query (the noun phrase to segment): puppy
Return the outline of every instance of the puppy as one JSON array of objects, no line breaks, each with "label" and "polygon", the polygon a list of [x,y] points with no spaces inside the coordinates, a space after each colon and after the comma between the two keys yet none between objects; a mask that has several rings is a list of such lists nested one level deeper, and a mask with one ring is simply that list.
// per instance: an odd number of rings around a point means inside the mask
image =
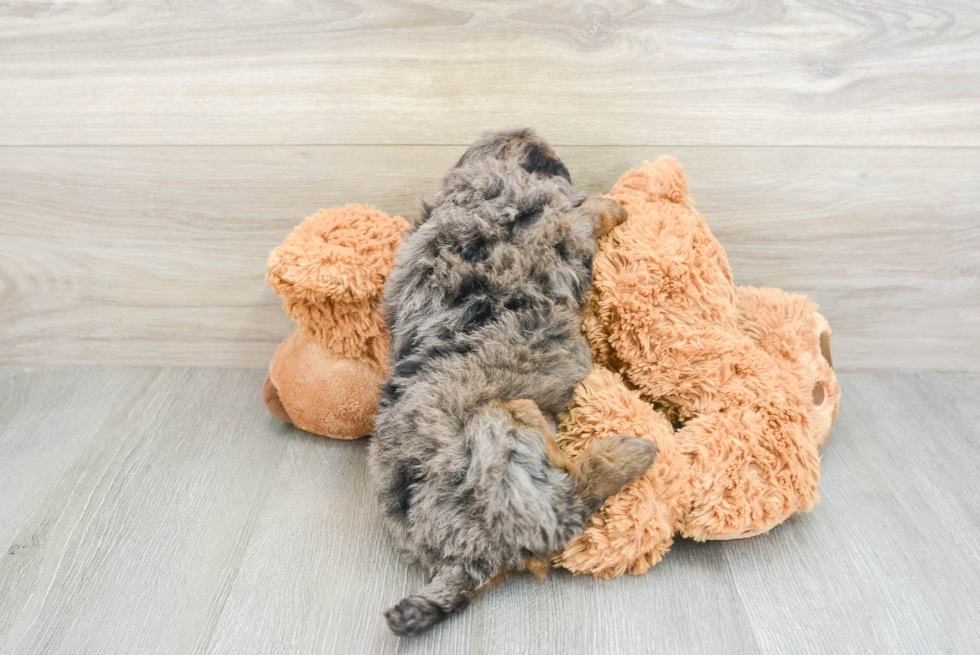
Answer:
[{"label": "puppy", "polygon": [[596,239],[626,219],[626,211],[610,199],[588,198],[571,185],[568,171],[546,142],[529,129],[488,134],[472,145],[446,177],[434,204],[421,206],[419,221],[401,245],[384,287],[383,302],[391,334],[390,374],[382,389],[370,451],[370,468],[386,522],[399,547],[431,573],[431,582],[384,613],[390,628],[397,635],[415,635],[465,607],[478,589],[509,570],[536,569],[583,527],[587,518],[630,480],[646,472],[658,451],[652,441],[623,434],[597,441],[576,463],[566,459],[555,443],[545,416],[565,411],[577,384],[591,369],[591,352],[580,330],[583,301],[590,284]]}]

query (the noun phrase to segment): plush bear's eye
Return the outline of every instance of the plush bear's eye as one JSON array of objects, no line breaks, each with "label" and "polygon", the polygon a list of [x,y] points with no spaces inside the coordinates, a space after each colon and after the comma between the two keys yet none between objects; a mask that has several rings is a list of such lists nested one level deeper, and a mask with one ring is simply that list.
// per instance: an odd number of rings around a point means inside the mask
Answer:
[{"label": "plush bear's eye", "polygon": [[824,387],[820,382],[814,385],[812,392],[813,402],[816,407],[820,407],[823,403],[826,397],[826,392]]}]

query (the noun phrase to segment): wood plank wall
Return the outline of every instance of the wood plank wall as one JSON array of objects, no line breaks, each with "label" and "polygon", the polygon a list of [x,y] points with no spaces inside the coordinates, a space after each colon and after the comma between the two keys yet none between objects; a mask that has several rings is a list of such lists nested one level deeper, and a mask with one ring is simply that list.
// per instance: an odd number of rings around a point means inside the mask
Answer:
[{"label": "wood plank wall", "polygon": [[835,330],[835,363],[841,369],[980,369],[980,11],[975,2],[912,0],[890,3],[744,0],[583,3],[365,0],[347,2],[235,0],[217,3],[156,1],[22,2],[0,2],[0,364],[118,364],[264,367],[291,325],[263,280],[265,257],[297,221],[321,207],[357,201],[411,216],[417,195],[434,192],[444,171],[483,129],[532,124],[556,146],[578,184],[591,192],[606,191],[625,169],[669,153],[686,166],[693,195],[729,254],[738,283],[781,287],[816,299]]}]

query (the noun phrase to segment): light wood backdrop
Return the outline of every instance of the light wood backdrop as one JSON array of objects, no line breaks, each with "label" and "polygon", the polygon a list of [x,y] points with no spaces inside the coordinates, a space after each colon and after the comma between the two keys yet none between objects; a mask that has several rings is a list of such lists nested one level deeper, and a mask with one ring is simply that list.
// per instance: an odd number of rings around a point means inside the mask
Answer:
[{"label": "light wood backdrop", "polygon": [[835,363],[841,369],[980,369],[980,11],[975,2],[908,0],[888,3],[721,0],[592,3],[357,0],[348,2],[231,0],[217,3],[134,0],[58,2],[0,2],[0,364],[118,364],[264,366],[291,326],[263,281],[265,257],[295,223],[318,208],[349,202],[370,203],[392,213],[413,214],[416,195],[430,193],[467,143],[486,128],[532,125],[557,146],[579,185],[592,192],[606,190],[627,167],[670,153],[686,166],[693,195],[729,254],[739,283],[777,286],[811,295],[835,328]]}]

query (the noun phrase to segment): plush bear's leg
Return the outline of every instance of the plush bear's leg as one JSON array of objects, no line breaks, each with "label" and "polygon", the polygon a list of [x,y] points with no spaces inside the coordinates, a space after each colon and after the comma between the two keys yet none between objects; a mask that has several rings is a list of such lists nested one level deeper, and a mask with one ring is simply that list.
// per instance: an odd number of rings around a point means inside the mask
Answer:
[{"label": "plush bear's leg", "polygon": [[683,536],[699,540],[731,539],[765,532],[797,511],[808,511],[818,502],[819,458],[817,447],[806,431],[807,422],[802,413],[785,400],[793,397],[783,391],[773,394],[773,398],[733,407],[722,413],[701,415],[689,420],[677,434],[677,447],[690,463],[691,504],[681,530]]},{"label": "plush bear's leg", "polygon": [[584,531],[572,538],[555,558],[556,563],[576,573],[586,573],[605,578],[626,573],[640,574],[659,561],[673,543],[673,537],[688,503],[689,483],[686,463],[675,447],[673,431],[669,422],[624,385],[620,376],[598,366],[577,388],[569,413],[563,420],[558,442],[565,455],[579,466],[602,452],[601,444],[619,434],[635,434],[654,442],[658,448],[656,460],[647,473],[630,482],[617,494],[609,498],[587,523]]}]

